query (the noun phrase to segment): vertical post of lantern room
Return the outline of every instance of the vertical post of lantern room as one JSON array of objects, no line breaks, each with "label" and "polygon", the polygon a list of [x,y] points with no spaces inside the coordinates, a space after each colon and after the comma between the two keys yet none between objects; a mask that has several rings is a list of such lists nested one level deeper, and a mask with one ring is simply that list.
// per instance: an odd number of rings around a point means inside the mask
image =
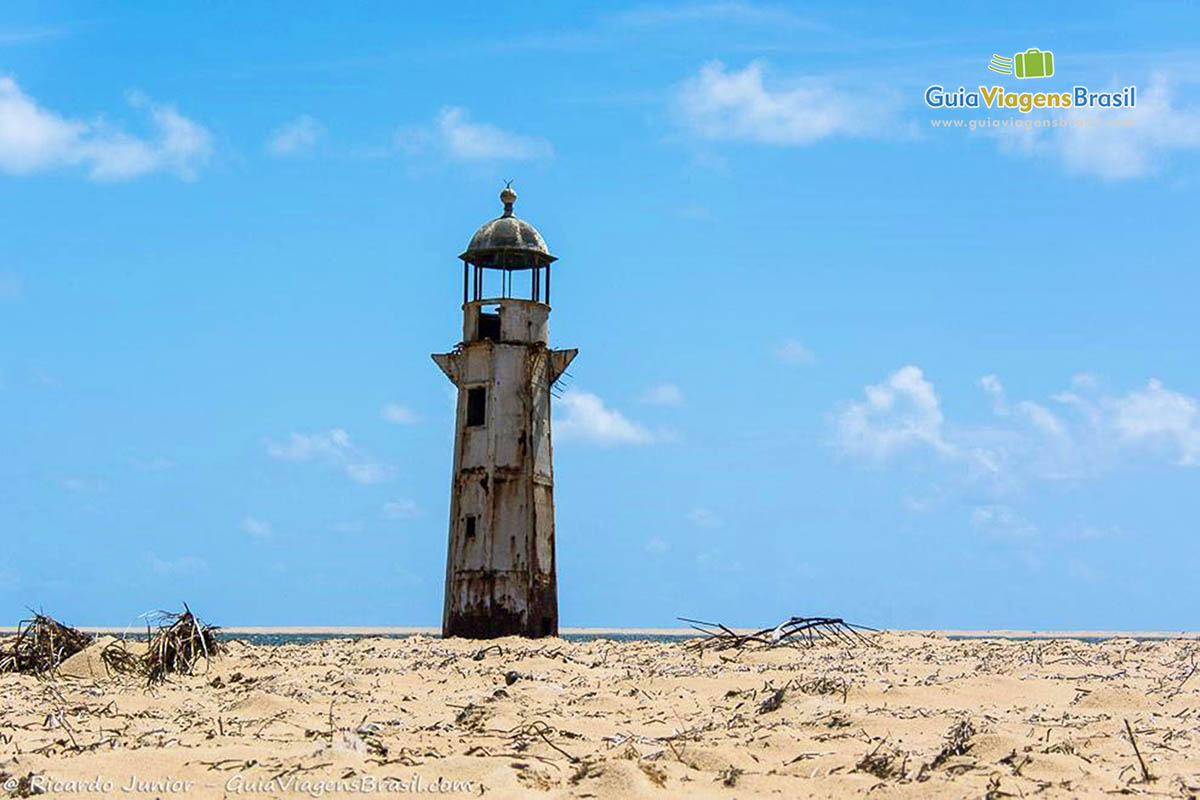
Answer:
[{"label": "vertical post of lantern room", "polygon": [[[556,636],[558,629],[551,425],[551,388],[577,354],[575,349],[557,350],[548,348],[549,266],[555,260],[536,228],[512,214],[517,194],[508,186],[500,193],[504,214],[478,228],[464,254],[462,339],[452,352],[431,356],[458,390],[442,636],[485,638],[513,635],[532,637]],[[484,273],[499,272],[500,297],[484,297]],[[513,282],[513,272],[531,271],[528,299],[511,296],[524,281]],[[544,301],[540,283],[545,272]]]}]

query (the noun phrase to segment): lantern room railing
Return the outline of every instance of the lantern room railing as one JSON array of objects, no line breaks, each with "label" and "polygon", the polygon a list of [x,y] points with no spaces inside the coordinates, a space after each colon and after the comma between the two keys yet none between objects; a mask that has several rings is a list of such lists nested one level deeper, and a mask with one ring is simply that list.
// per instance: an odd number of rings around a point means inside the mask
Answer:
[{"label": "lantern room railing", "polygon": [[[495,269],[464,262],[463,267],[463,304],[484,299],[515,299],[530,300],[550,305],[550,264],[518,270],[514,269]],[[484,298],[484,285],[485,271],[499,274],[501,286],[499,295],[492,298]],[[514,273],[525,271],[530,272],[529,285],[529,293],[527,297],[514,293]]]}]

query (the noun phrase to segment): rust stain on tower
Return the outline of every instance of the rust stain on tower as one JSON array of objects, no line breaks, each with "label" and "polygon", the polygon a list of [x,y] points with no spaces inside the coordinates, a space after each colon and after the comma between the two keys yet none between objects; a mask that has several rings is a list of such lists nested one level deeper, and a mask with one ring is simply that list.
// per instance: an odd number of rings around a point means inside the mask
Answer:
[{"label": "rust stain on tower", "polygon": [[516,193],[507,187],[500,193],[504,214],[479,228],[463,255],[463,339],[452,352],[431,356],[458,389],[443,626],[443,635],[482,638],[515,635],[534,637],[558,635],[551,427],[551,388],[578,352],[548,348],[551,264],[555,261],[535,227],[513,215]]}]

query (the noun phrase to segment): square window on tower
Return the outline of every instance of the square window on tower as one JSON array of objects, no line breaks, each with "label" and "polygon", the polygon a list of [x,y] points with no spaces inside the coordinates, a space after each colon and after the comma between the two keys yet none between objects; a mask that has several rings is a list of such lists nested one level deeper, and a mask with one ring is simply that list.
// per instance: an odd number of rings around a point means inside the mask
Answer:
[{"label": "square window on tower", "polygon": [[499,341],[501,338],[501,320],[499,310],[492,312],[480,310],[478,321],[478,340],[486,340]]},{"label": "square window on tower", "polygon": [[467,413],[466,426],[482,426],[486,424],[487,393],[487,387],[474,387],[467,390]]}]

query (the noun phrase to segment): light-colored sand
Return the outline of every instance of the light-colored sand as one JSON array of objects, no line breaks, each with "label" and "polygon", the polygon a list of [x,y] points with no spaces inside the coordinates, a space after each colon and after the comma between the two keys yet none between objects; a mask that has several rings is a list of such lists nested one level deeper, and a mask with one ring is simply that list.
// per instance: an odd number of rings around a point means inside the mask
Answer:
[{"label": "light-colored sand", "polygon": [[[149,691],[136,683],[95,675],[94,658],[78,658],[73,672],[84,677],[40,681],[27,676],[0,675],[0,773],[65,781],[52,796],[97,795],[107,780],[116,795],[135,778],[155,797],[404,795],[417,778],[425,790],[438,780],[471,782],[470,795],[501,798],[945,797],[1091,797],[1120,792],[1186,797],[1200,789],[1200,644],[1193,642],[947,640],[941,636],[881,634],[878,649],[836,647],[700,654],[677,643],[498,639],[490,643],[427,638],[342,640],[278,647],[236,645],[204,675],[182,678]],[[974,730],[947,753],[946,733],[965,722]],[[1124,726],[1127,719],[1152,781],[1146,783]]]}]

